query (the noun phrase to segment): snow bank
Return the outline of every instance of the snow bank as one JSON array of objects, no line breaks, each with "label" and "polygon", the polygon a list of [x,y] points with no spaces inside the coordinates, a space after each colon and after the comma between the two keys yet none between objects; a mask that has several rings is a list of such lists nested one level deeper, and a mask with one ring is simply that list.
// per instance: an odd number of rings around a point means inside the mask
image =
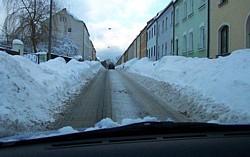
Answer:
[{"label": "snow bank", "polygon": [[[250,122],[250,50],[239,50],[234,52],[229,57],[221,57],[217,59],[197,58],[189,58],[177,56],[173,56],[163,57],[161,60],[154,62],[149,61],[147,57],[137,61],[133,60],[132,63],[127,66],[127,63],[118,67],[118,69],[124,69],[129,72],[153,79],[151,83],[156,82],[164,82],[179,90],[182,94],[187,95],[194,101],[198,101],[202,99],[203,101],[199,103],[195,108],[200,108],[205,111],[199,114],[213,114],[215,111],[220,113],[216,120],[220,122]],[[168,92],[158,86],[155,90],[162,90],[161,93]]]},{"label": "snow bank", "polygon": [[121,123],[115,122],[111,119],[110,118],[106,118],[95,124],[95,126],[90,128],[84,129],[83,127],[83,131],[79,131],[75,129],[70,126],[67,126],[57,130],[44,132],[29,133],[15,136],[11,137],[0,138],[0,142],[9,142],[25,140],[33,139],[37,139],[41,138],[57,136],[69,134],[74,134],[74,133],[91,131],[103,129],[108,129],[123,126],[137,123],[146,122],[159,122],[159,120],[157,118],[153,117],[146,117],[142,119],[141,118],[135,119],[123,119]]},{"label": "snow bank", "polygon": [[96,75],[103,67],[97,62],[78,62],[75,60],[71,60],[67,64],[63,58],[57,58],[38,65],[21,56],[10,56],[4,52],[0,52],[0,118],[0,136],[5,136],[13,134],[16,132],[34,131],[44,130],[46,123],[54,121],[54,115],[59,112],[60,112],[64,105],[64,102],[73,94],[79,91],[83,85],[84,85]]}]

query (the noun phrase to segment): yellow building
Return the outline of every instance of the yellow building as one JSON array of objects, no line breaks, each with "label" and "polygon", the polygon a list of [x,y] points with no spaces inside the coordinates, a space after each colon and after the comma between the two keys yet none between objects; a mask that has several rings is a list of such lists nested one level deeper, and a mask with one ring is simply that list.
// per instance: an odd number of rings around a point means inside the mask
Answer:
[{"label": "yellow building", "polygon": [[221,56],[226,55],[230,53],[235,50],[246,48],[250,48],[250,0],[211,0],[210,7],[210,58],[216,58],[217,56]]}]

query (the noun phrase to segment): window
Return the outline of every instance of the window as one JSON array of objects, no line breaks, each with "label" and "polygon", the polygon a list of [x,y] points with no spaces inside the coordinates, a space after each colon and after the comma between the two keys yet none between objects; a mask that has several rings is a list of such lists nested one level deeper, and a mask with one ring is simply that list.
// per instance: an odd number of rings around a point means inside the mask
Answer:
[{"label": "window", "polygon": [[162,44],[162,57],[164,54],[164,44]]},{"label": "window", "polygon": [[153,36],[154,28],[152,26],[151,31],[151,38],[153,38]]},{"label": "window", "polygon": [[221,42],[221,49],[220,47],[221,51],[220,53],[222,54],[227,53],[228,53],[229,41],[229,27],[228,26],[224,26],[221,30],[220,34],[221,33],[220,37],[221,35],[221,40],[220,38]]},{"label": "window", "polygon": [[172,27],[173,23],[174,14],[172,10],[171,15],[171,25]]},{"label": "window", "polygon": [[171,53],[173,53],[173,39],[171,39]]},{"label": "window", "polygon": [[66,17],[62,15],[60,15],[60,21],[62,22],[66,21]]},{"label": "window", "polygon": [[156,36],[156,26],[154,24],[154,36]]},{"label": "window", "polygon": [[180,23],[179,22],[179,9],[180,8],[176,7],[176,17],[175,21],[176,19],[176,24]]},{"label": "window", "polygon": [[176,55],[179,55],[179,41],[177,37],[176,42],[176,47],[175,45],[176,49]]},{"label": "window", "polygon": [[155,47],[154,45],[154,56],[156,56],[156,52]]},{"label": "window", "polygon": [[72,32],[72,28],[68,28],[68,32]]},{"label": "window", "polygon": [[184,12],[182,13],[184,13],[183,16],[184,21],[187,17],[187,1],[184,1],[184,6],[183,4],[184,9],[183,7]]},{"label": "window", "polygon": [[205,48],[205,26],[201,26],[200,29],[200,38],[199,49],[201,49]]},{"label": "window", "polygon": [[158,32],[157,33],[159,37],[160,35],[160,24],[158,24],[157,29],[158,27]]},{"label": "window", "polygon": [[165,29],[167,32],[168,26],[168,18],[166,18],[166,24]]},{"label": "window", "polygon": [[194,10],[194,1],[193,0],[189,0],[190,4],[189,5],[189,15],[193,14]]},{"label": "window", "polygon": [[165,44],[165,56],[167,53],[167,41]]},{"label": "window", "polygon": [[188,51],[193,51],[193,31],[190,31],[189,34],[189,38],[188,47]]},{"label": "window", "polygon": [[183,36],[183,52],[187,52],[187,35],[185,33]]},{"label": "window", "polygon": [[149,29],[148,40],[150,40],[151,36],[151,31]]},{"label": "window", "polygon": [[164,23],[164,19],[162,22],[162,33],[164,33],[164,28],[165,24]]},{"label": "window", "polygon": [[206,4],[206,0],[200,0],[200,7],[204,6]]},{"label": "window", "polygon": [[219,5],[218,6],[220,7],[229,2],[227,1],[229,0],[219,0]]}]

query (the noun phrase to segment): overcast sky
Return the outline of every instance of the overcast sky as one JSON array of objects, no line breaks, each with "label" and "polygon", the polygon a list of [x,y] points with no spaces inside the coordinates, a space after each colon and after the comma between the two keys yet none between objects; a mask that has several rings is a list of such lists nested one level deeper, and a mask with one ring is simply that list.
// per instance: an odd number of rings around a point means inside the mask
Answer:
[{"label": "overcast sky", "polygon": [[[107,52],[109,58],[113,53],[118,54],[122,54],[128,47],[135,38],[146,25],[147,21],[154,17],[157,13],[163,9],[169,4],[170,0],[83,0],[64,0],[65,6],[77,17],[85,22],[89,30],[92,40],[97,51],[99,56],[106,56]],[[111,30],[107,29],[111,27]]]},{"label": "overcast sky", "polygon": [[[87,26],[92,40],[99,56],[107,55],[107,52],[109,55],[116,54],[122,54],[128,47],[135,38],[146,25],[147,21],[154,17],[157,13],[163,9],[169,4],[170,0],[61,0],[64,6],[73,14],[79,19],[85,22]],[[0,25],[2,24],[3,18],[3,13],[0,9]],[[107,29],[111,27],[111,30]]]}]

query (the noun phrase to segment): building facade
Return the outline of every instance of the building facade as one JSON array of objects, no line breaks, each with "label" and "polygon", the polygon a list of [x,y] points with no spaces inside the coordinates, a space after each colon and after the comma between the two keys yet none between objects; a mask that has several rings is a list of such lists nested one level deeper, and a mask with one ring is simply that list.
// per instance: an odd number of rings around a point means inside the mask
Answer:
[{"label": "building facade", "polygon": [[209,6],[209,1],[207,0],[178,0],[174,3],[175,9],[175,24],[174,33],[175,47],[174,54],[177,55],[189,57],[207,57],[209,52],[208,41],[209,37],[208,28],[209,18],[208,20]]},{"label": "building facade", "polygon": [[157,53],[158,59],[162,58],[164,56],[174,55],[173,54],[173,35],[174,31],[173,27],[174,17],[174,9],[172,1],[163,11],[159,16],[157,20],[158,27],[157,28]]},{"label": "building facade", "polygon": [[140,58],[143,58],[147,56],[147,28],[146,25],[140,33],[140,40],[141,38],[140,43],[141,41],[140,46]]},{"label": "building facade", "polygon": [[64,8],[59,12],[53,16],[53,21],[57,22],[56,23],[56,28],[53,29],[53,35],[57,36],[58,35],[64,36],[65,35],[69,36],[78,47],[79,51],[78,54],[81,55],[84,60],[91,60],[93,54],[92,53],[94,48],[92,43],[89,37],[90,37],[86,24],[82,21],[78,19],[71,14]]},{"label": "building facade", "polygon": [[239,1],[231,0],[211,0],[210,25],[210,34],[211,32],[210,39],[210,58],[215,58],[221,55],[226,55],[238,49],[246,48],[250,48],[250,0],[237,0]]},{"label": "building facade", "polygon": [[149,21],[147,25],[147,57],[152,61],[156,61],[157,59],[157,40],[156,42],[157,38],[157,24],[158,26],[157,21],[157,17],[155,17]]}]

